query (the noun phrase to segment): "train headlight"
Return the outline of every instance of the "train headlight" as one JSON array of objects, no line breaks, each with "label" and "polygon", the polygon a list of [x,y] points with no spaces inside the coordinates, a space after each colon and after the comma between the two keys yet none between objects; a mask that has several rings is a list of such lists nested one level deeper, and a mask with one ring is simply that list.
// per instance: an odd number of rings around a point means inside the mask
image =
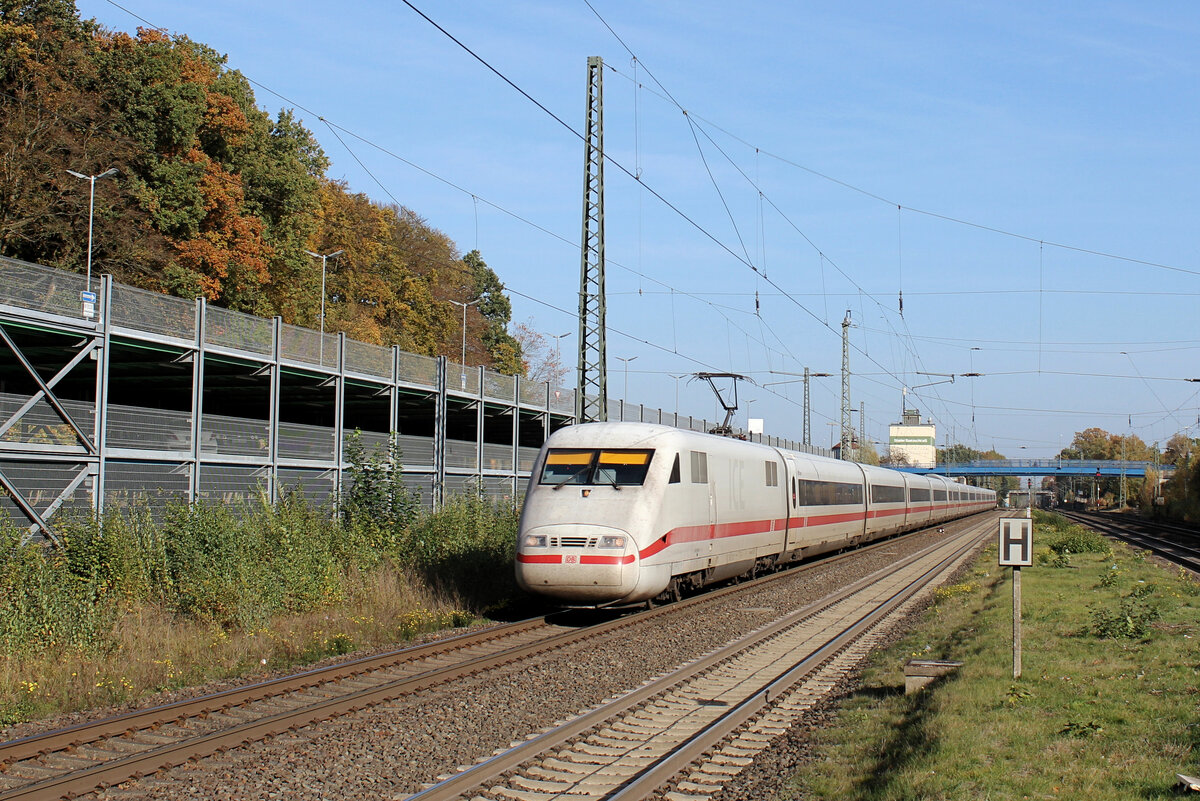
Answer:
[{"label": "train headlight", "polygon": [[524,547],[547,547],[547,537],[544,535],[526,535],[524,539]]},{"label": "train headlight", "polygon": [[599,539],[598,547],[603,548],[624,548],[626,538],[623,536],[604,536]]}]

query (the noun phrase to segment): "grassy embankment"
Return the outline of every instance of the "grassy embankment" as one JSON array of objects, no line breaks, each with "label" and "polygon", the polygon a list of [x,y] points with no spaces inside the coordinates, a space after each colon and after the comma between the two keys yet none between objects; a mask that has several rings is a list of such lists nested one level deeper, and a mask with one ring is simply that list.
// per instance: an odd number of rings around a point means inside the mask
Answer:
[{"label": "grassy embankment", "polygon": [[302,664],[363,648],[406,641],[424,632],[468,623],[516,594],[512,567],[517,512],[473,497],[453,498],[437,513],[423,512],[395,475],[378,469],[361,473],[338,518],[295,495],[274,506],[261,501],[236,509],[219,506],[175,506],[158,522],[143,510],[59,522],[60,548],[19,544],[21,533],[9,524],[0,525],[0,719],[1,726],[62,712],[123,703],[150,693]]},{"label": "grassy embankment", "polygon": [[[1124,545],[1114,544],[1049,514],[1035,521],[1036,566],[1022,570],[1024,666],[1019,681],[1012,677],[1012,570],[997,568],[996,545],[990,545],[962,583],[941,589],[917,630],[873,658],[859,690],[843,704],[834,725],[816,733],[818,758],[794,775],[790,789],[797,798],[878,799],[1150,799],[1171,797],[1176,773],[1200,774],[1200,584],[1180,571],[1161,568]],[[903,695],[903,663],[911,657],[959,660],[966,664],[957,675],[913,696]]]}]

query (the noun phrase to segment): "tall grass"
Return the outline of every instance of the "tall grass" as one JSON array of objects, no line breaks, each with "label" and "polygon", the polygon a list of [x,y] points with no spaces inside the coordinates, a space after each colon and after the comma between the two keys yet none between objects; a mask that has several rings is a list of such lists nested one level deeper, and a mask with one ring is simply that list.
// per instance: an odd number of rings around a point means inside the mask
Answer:
[{"label": "tall grass", "polygon": [[[1036,566],[1023,569],[1022,607],[1023,667],[1021,678],[1013,679],[1011,570],[996,568],[997,548],[991,544],[960,585],[935,594],[934,604],[901,641],[875,655],[863,675],[862,687],[845,699],[835,721],[813,734],[815,758],[798,768],[789,785],[801,797],[855,801],[893,801],[899,799],[953,799],[1092,798],[1142,800],[1174,797],[1175,772],[1191,772],[1200,748],[1195,712],[1200,584],[1184,573],[1162,569],[1121,543],[1102,553],[1099,549],[1069,550],[1073,571]],[[917,656],[964,661],[958,673],[914,695],[903,694],[903,662]],[[1076,527],[1045,519],[1035,527],[1035,549],[1045,555],[1047,543],[1088,540]]]},{"label": "tall grass", "polygon": [[339,515],[294,493],[272,504],[263,496],[237,506],[174,505],[158,518],[141,505],[97,518],[82,516],[59,521],[60,547],[20,542],[23,531],[0,521],[0,725],[47,712],[126,700],[148,691],[315,659],[363,646],[403,640],[438,627],[459,625],[516,594],[512,565],[518,512],[475,495],[452,498],[437,512],[421,511],[419,499],[404,489],[398,472],[386,468],[391,454],[362,458],[351,473],[356,488],[347,493]]}]

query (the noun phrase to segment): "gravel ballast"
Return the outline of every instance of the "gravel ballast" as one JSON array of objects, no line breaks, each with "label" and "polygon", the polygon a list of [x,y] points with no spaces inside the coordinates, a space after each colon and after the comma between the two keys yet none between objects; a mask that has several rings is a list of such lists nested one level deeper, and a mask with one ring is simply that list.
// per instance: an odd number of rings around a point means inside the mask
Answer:
[{"label": "gravel ballast", "polygon": [[[819,566],[714,603],[688,609],[609,636],[596,639],[339,718],[133,782],[101,792],[102,799],[255,798],[399,798],[510,745],[695,658],[783,614],[806,605],[834,589],[869,574],[944,536],[931,533],[916,535],[833,565]],[[745,780],[727,788],[728,798],[761,798],[751,768]],[[786,762],[802,756],[806,741],[780,742],[781,752],[764,758]],[[763,776],[778,775],[782,766],[763,767]]]}]

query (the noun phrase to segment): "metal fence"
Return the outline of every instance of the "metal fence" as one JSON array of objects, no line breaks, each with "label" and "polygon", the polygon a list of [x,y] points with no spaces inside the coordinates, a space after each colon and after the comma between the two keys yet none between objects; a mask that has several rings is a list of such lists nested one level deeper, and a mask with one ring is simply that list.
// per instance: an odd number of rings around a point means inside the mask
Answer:
[{"label": "metal fence", "polygon": [[[80,293],[88,288],[85,276],[4,257],[0,257],[0,302],[12,306],[50,315],[83,319],[83,311]],[[98,302],[95,312],[96,317],[102,316],[103,310]],[[98,281],[93,280],[93,291],[97,288]]]},{"label": "metal fence", "polygon": [[205,310],[205,324],[204,339],[206,344],[268,356],[272,355],[273,341],[273,326],[270,320],[252,315],[208,305]]},{"label": "metal fence", "polygon": [[[11,393],[0,393],[0,426],[7,426],[0,436],[1,442],[71,447],[80,445],[80,441],[75,431],[44,397],[30,405],[28,397]],[[59,403],[85,434],[90,436],[94,430],[95,409],[94,403],[68,400],[63,399]],[[27,410],[9,424],[9,419],[26,406]]]},{"label": "metal fence", "polygon": [[390,378],[392,374],[393,362],[391,349],[372,344],[359,342],[355,340],[346,339],[346,370],[380,378]]},{"label": "metal fence", "polygon": [[[27,507],[0,492],[0,505],[16,518],[25,507],[45,516],[70,508],[145,506],[157,515],[175,501],[238,503],[256,498],[261,492],[298,491],[317,503],[327,502],[346,475],[348,436],[334,428],[279,421],[280,407],[267,410],[268,419],[244,418],[186,411],[104,403],[105,391],[91,401],[0,392],[0,478],[7,478]],[[328,375],[330,403],[345,398],[346,375],[398,404],[388,412],[396,421],[403,412],[399,394],[411,387],[426,396],[431,421],[443,413],[446,394],[506,408],[523,432],[527,421],[541,434],[571,421],[575,407],[575,391],[335,335],[112,282],[108,276],[91,281],[98,299],[86,317],[80,293],[89,287],[83,275],[0,257],[0,320],[20,322],[91,339],[92,357],[101,356],[111,334],[126,342],[142,342],[182,363],[212,349],[276,383],[283,364]],[[486,426],[480,426],[473,441],[448,439],[444,429],[431,437],[397,436],[405,482],[429,505],[443,493],[480,492],[497,499],[522,495],[539,448],[485,441]],[[610,401],[611,419],[654,422],[703,432],[709,423],[634,404]],[[366,430],[358,439],[368,453],[388,447],[387,433]],[[103,442],[94,442],[97,413],[106,421]],[[62,345],[62,365],[78,353],[78,345]],[[203,388],[192,387],[193,397],[202,397]],[[65,420],[59,408],[71,418],[78,432]],[[94,497],[103,484],[103,498]]]},{"label": "metal fence", "polygon": [[158,293],[114,283],[112,287],[111,319],[114,326],[144,332],[152,332],[165,337],[188,340],[195,340],[195,303]]}]

